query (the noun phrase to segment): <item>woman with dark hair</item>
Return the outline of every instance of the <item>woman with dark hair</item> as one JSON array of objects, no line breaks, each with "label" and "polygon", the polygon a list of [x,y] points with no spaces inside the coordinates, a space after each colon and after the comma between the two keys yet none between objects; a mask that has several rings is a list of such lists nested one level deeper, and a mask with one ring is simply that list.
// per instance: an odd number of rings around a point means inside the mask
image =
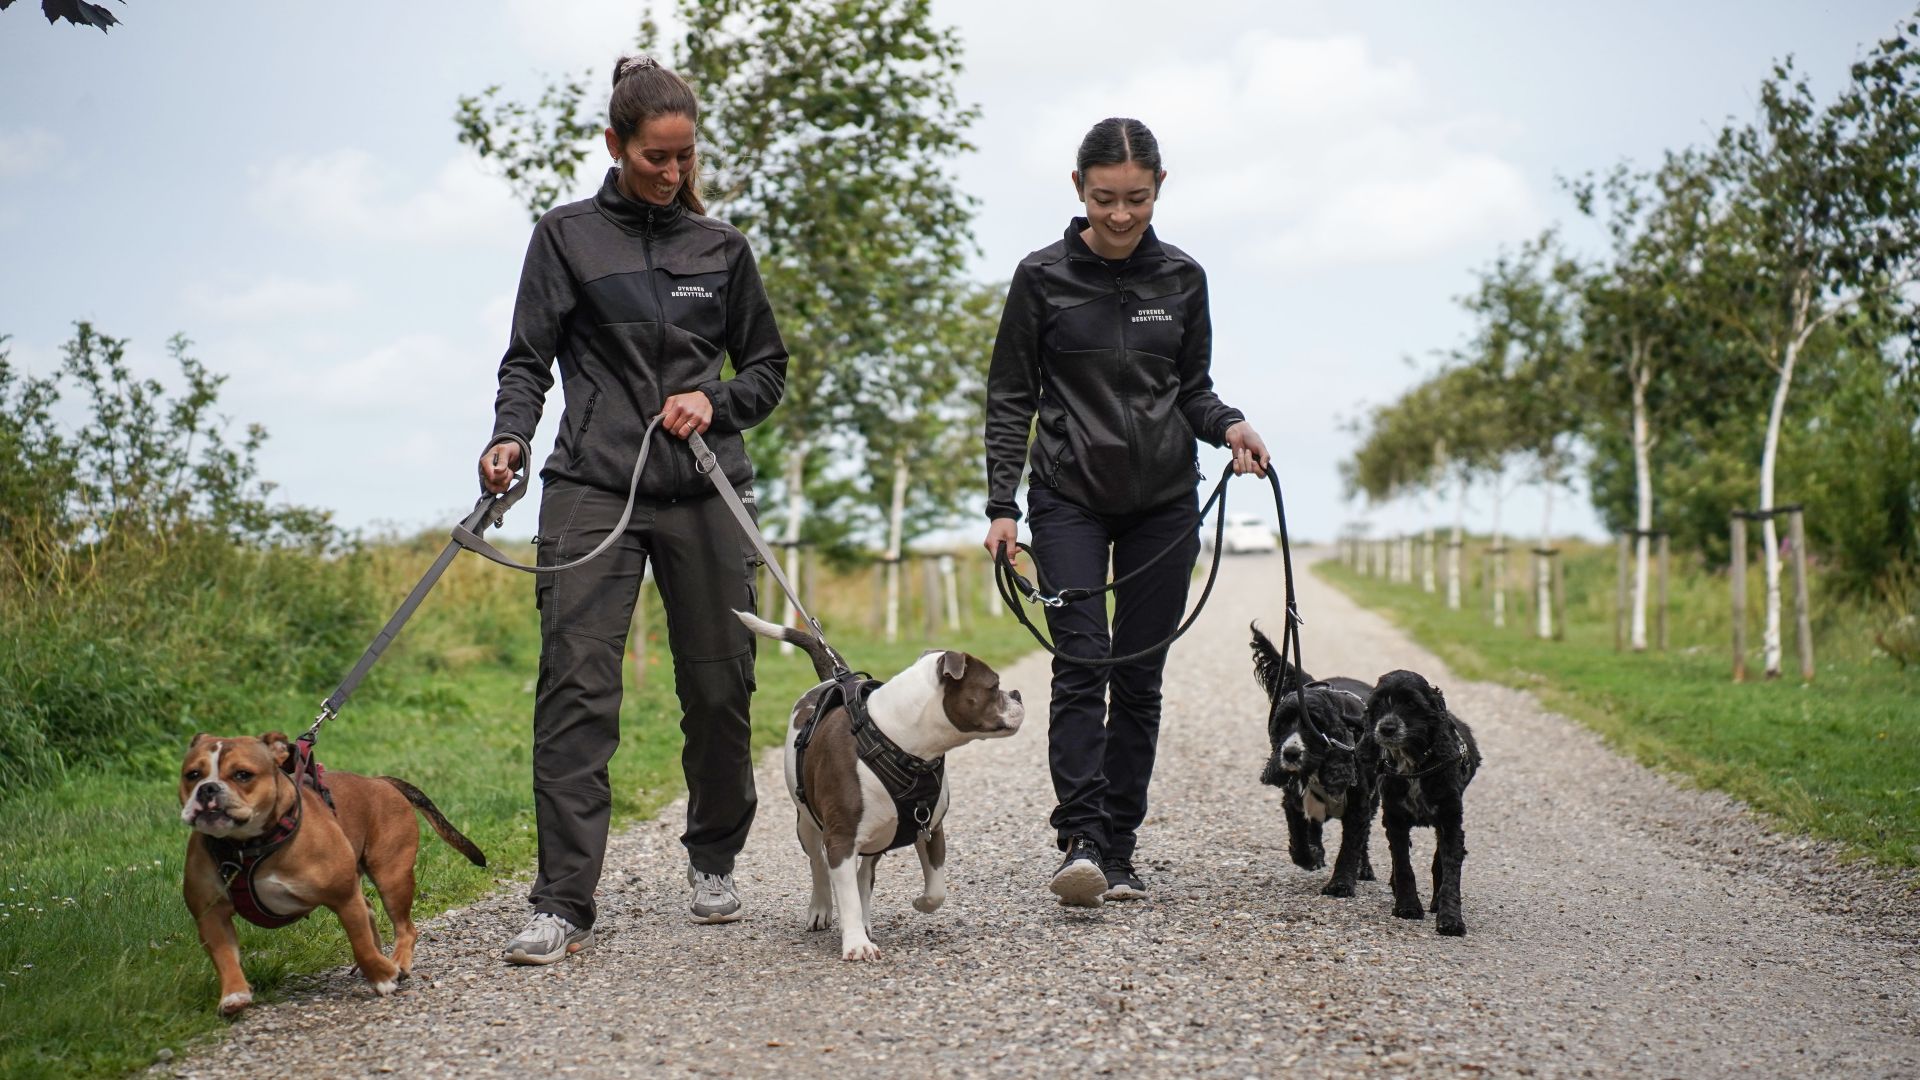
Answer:
[{"label": "woman with dark hair", "polygon": [[[1214,395],[1210,374],[1211,330],[1205,274],[1192,256],[1158,239],[1149,225],[1165,175],[1153,134],[1137,119],[1109,118],[1091,128],[1080,147],[1072,182],[1086,215],[1072,219],[1062,239],[1025,257],[1013,275],[991,361],[986,410],[988,553],[1012,552],[1020,510],[1014,498],[1025,467],[1033,553],[1052,589],[1095,588],[1143,568],[1149,569],[1116,590],[1110,635],[1104,594],[1046,610],[1048,625],[1061,652],[1088,659],[1135,653],[1168,638],[1179,622],[1199,548],[1196,439],[1232,448],[1232,470],[1266,475],[1268,449],[1243,416]],[[1095,668],[1056,658],[1053,667],[1048,754],[1057,802],[1050,820],[1065,856],[1049,886],[1064,905],[1089,906],[1147,895],[1133,864],[1137,830],[1144,820],[1159,725],[1165,649],[1131,663]]]},{"label": "woman with dark hair", "polygon": [[[536,578],[542,644],[534,709],[533,784],[539,847],[530,922],[505,948],[505,960],[528,964],[551,963],[589,944],[612,804],[607,765],[618,743],[623,649],[646,563],[651,559],[664,605],[685,743],[683,762],[689,792],[685,844],[695,922],[731,921],[741,912],[731,872],[756,810],[748,718],[756,639],[727,611],[755,609],[748,546],[737,525],[680,441],[699,431],[749,504],[753,471],[739,432],[765,420],[783,394],[787,357],[752,255],[739,231],[704,214],[697,187],[697,99],[684,80],[647,57],[626,57],[617,63],[605,144],[614,162],[595,197],[553,208],[535,226],[520,279],[509,346],[499,369],[493,435],[479,462],[482,480],[493,491],[505,491],[521,461],[513,436],[531,441],[558,360],[566,400],[556,444],[540,471],[544,484],[536,546],[540,565],[558,565],[592,551],[619,523],[646,425],[658,414],[668,438],[657,441],[638,485],[631,519],[619,540],[585,566]],[[733,378],[721,379],[723,353],[732,362]]]}]

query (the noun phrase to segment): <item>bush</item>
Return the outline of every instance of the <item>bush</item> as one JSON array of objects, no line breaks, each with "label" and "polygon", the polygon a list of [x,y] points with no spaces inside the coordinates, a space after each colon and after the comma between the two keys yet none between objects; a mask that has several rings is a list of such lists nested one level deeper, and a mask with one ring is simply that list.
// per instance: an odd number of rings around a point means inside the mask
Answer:
[{"label": "bush", "polygon": [[[29,379],[16,373],[0,346],[0,452],[21,466],[0,487],[0,783],[31,786],[76,767],[176,751],[183,737],[200,728],[245,731],[286,725],[286,718],[262,718],[252,704],[262,688],[335,676],[371,631],[372,594],[364,559],[321,512],[270,502],[272,486],[259,480],[254,457],[267,435],[255,425],[237,446],[228,443],[212,412],[221,380],[188,355],[184,337],[169,342],[186,387],[174,396],[156,381],[134,379],[124,361],[125,343],[80,323],[57,375]],[[76,384],[85,391],[91,422],[67,432],[50,418],[63,388]]]}]

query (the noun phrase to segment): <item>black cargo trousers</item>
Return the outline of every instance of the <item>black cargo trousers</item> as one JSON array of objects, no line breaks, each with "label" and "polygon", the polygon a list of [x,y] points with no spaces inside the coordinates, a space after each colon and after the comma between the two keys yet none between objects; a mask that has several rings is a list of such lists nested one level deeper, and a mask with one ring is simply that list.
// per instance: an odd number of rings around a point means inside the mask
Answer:
[{"label": "black cargo trousers", "polygon": [[[1114,581],[1151,564],[1139,577],[1114,590],[1112,628],[1109,634],[1107,593],[1046,610],[1047,623],[1061,654],[1095,659],[1132,654],[1166,639],[1176,629],[1186,604],[1192,572],[1200,550],[1198,500],[1194,491],[1154,508],[1126,514],[1105,514],[1076,503],[1036,480],[1028,488],[1028,519],[1033,557],[1051,590],[1100,587],[1108,582],[1109,561]],[[1161,714],[1161,684],[1167,653],[1165,649],[1125,664],[1093,668],[1057,658],[1053,661],[1049,725],[1049,764],[1058,803],[1050,818],[1063,851],[1075,834],[1087,836],[1108,856],[1131,860],[1147,807]]]},{"label": "black cargo trousers", "polygon": [[[533,784],[538,838],[538,870],[529,898],[534,909],[560,915],[581,928],[594,924],[594,899],[607,845],[611,805],[608,764],[618,744],[624,649],[646,563],[651,558],[665,612],[684,739],[682,762],[689,794],[684,843],[693,867],[705,873],[730,874],[756,811],[749,704],[754,685],[755,638],[731,612],[756,610],[750,544],[718,494],[671,500],[638,497],[623,538],[586,566],[536,578],[542,642],[534,716]],[[537,558],[542,566],[568,562],[594,549],[617,524],[626,496],[569,481],[551,481],[543,488]]]}]

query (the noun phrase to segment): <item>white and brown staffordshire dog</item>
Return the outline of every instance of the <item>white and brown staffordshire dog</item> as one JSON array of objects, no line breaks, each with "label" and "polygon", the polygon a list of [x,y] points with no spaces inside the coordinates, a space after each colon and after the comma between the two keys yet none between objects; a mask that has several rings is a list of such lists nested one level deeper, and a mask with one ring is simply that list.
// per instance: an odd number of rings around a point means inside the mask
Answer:
[{"label": "white and brown staffordshire dog", "polygon": [[[233,921],[238,895],[251,909],[241,914],[263,925],[282,925],[323,906],[335,912],[347,934],[357,966],[380,996],[393,993],[398,979],[410,971],[417,932],[410,917],[419,834],[413,811],[422,812],[442,838],[476,865],[486,865],[481,851],[453,827],[426,796],[403,780],[327,770],[324,777],[335,807],[284,770],[293,747],[285,735],[275,732],[258,737],[219,738],[205,733],[196,735],[185,756],[180,779],[181,819],[195,831],[189,839],[183,892],[220,981],[220,1012],[231,1017],[252,1003],[251,989],[243,973]],[[392,958],[382,954],[375,924],[359,883],[363,871],[374,881],[395,932]],[[290,839],[242,870],[231,860],[237,851],[258,850],[283,822],[297,821]]]},{"label": "white and brown staffordshire dog", "polygon": [[[875,866],[900,829],[899,812],[882,779],[858,754],[848,710],[842,705],[815,719],[814,712],[831,685],[832,666],[824,646],[809,632],[772,624],[745,613],[735,613],[756,634],[792,643],[810,654],[823,683],[802,696],[793,709],[786,740],[785,767],[788,789],[795,800],[798,838],[811,863],[813,884],[807,919],[808,930],[825,930],[840,913],[842,959],[852,961],[879,959],[880,951],[871,939],[871,896]],[[997,673],[988,664],[964,652],[933,650],[873,691],[865,706],[874,726],[900,749],[929,762],[970,741],[1014,735],[1025,717],[1018,691],[1002,691]],[[937,799],[914,841],[924,875],[924,889],[912,905],[924,914],[937,910],[946,899],[944,816],[948,806],[948,788],[942,773]],[[796,769],[795,736],[812,721],[812,733],[804,755],[804,777]]]}]

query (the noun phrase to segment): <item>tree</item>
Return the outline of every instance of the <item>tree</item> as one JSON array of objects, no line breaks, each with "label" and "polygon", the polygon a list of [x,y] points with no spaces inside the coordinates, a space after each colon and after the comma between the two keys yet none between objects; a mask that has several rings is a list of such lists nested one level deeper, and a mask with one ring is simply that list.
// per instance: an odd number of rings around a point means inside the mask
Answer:
[{"label": "tree", "polygon": [[[1700,153],[1689,151],[1668,155],[1660,169],[1639,175],[1622,166],[1597,183],[1591,178],[1569,185],[1580,213],[1603,222],[1611,247],[1608,261],[1582,275],[1579,289],[1581,344],[1594,378],[1592,400],[1614,407],[1601,410],[1604,423],[1624,426],[1632,460],[1634,551],[1629,645],[1636,651],[1646,650],[1650,547],[1655,508],[1654,450],[1660,443],[1663,416],[1695,402],[1688,400],[1717,379],[1705,378],[1713,348],[1696,331],[1704,307],[1699,275],[1717,192]],[[1597,432],[1594,442],[1605,447],[1610,433]]]},{"label": "tree", "polygon": [[[1790,58],[1779,63],[1761,87],[1758,121],[1722,132],[1713,161],[1733,191],[1722,247],[1711,265],[1737,302],[1722,306],[1721,320],[1772,368],[1776,378],[1767,416],[1759,475],[1759,510],[1774,510],[1780,439],[1790,389],[1813,336],[1837,320],[1859,313],[1888,316],[1910,326],[1914,301],[1909,288],[1920,274],[1920,34],[1920,20],[1909,20],[1895,37],[1882,42],[1851,70],[1852,81],[1831,105],[1821,109],[1805,79],[1794,71]],[[1782,654],[1779,539],[1774,520],[1766,517],[1762,529],[1766,586],[1764,656],[1765,677],[1779,677]]]},{"label": "tree", "polygon": [[[87,3],[82,0],[42,0],[41,9],[50,25],[61,20],[80,26],[95,26],[105,32],[112,26],[120,24],[118,18],[107,8],[98,4]],[[15,0],[0,0],[0,11],[10,7]]]}]

